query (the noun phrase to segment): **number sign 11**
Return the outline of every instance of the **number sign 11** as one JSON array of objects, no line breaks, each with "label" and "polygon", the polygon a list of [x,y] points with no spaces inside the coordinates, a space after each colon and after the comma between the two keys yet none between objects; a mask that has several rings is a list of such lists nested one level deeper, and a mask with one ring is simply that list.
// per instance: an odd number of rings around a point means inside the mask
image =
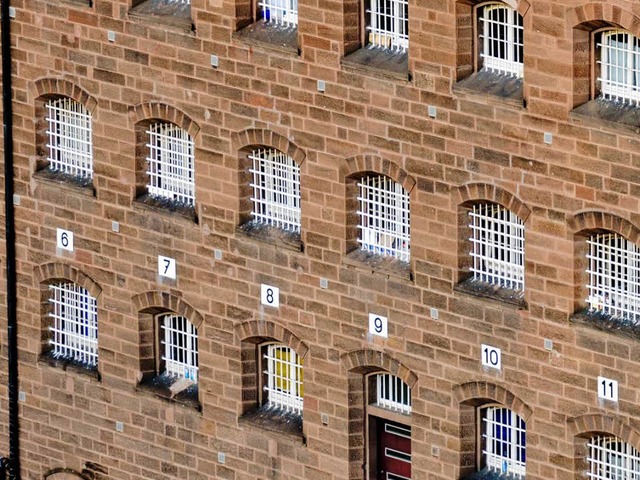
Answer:
[{"label": "number sign 11", "polygon": [[381,336],[387,338],[388,336],[388,318],[386,317],[371,313],[369,315],[369,333],[373,335]]},{"label": "number sign 11", "polygon": [[263,305],[270,306],[275,308],[279,308],[279,289],[280,288],[264,284],[261,284],[261,304]]},{"label": "number sign 11", "polygon": [[599,376],[597,380],[598,386],[598,398],[615,402],[618,402],[618,381]]},{"label": "number sign 11", "polygon": [[171,258],[162,256],[158,256],[158,273],[160,276],[172,279],[176,279],[176,262],[174,258]]},{"label": "number sign 11", "polygon": [[57,227],[57,248],[64,250],[70,251],[74,251],[74,235],[72,231],[68,231]]},{"label": "number sign 11", "polygon": [[501,349],[491,346],[482,343],[481,348],[481,359],[482,365],[490,368],[501,369]]}]

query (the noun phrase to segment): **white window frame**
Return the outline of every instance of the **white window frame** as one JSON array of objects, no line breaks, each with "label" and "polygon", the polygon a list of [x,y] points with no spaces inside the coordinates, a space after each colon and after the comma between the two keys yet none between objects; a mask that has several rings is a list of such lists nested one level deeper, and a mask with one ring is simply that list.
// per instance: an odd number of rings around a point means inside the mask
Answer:
[{"label": "white window frame", "polygon": [[380,48],[384,49],[405,52],[408,48],[408,0],[369,0],[369,7],[366,12],[368,20],[366,27],[368,48]]},{"label": "white window frame", "polygon": [[590,438],[587,444],[587,462],[588,466],[587,473],[588,478],[594,480],[640,480],[640,452],[630,444],[619,439],[613,436],[600,436],[598,435]]},{"label": "white window frame", "polygon": [[50,294],[49,301],[52,307],[49,316],[54,320],[49,327],[50,334],[49,343],[52,347],[52,356],[84,364],[91,367],[96,367],[98,362],[98,345],[97,300],[84,288],[72,282],[60,282],[49,285]]},{"label": "white window frame", "polygon": [[589,263],[586,272],[589,278],[587,286],[588,296],[586,300],[590,312],[598,312],[612,317],[626,319],[635,323],[639,320],[640,310],[640,250],[636,245],[617,233],[610,232],[591,235],[587,241],[588,248],[587,258]]},{"label": "white window frame", "polygon": [[92,147],[92,121],[90,113],[83,105],[68,97],[62,97],[47,101],[46,105],[47,139],[49,169],[82,178],[92,178],[93,174]]},{"label": "white window frame", "polygon": [[471,234],[470,240],[472,248],[470,254],[474,263],[471,268],[474,280],[480,281],[520,292],[524,291],[524,223],[517,215],[499,204],[487,203],[474,204],[469,213]]},{"label": "white window frame", "polygon": [[165,122],[153,122],[147,131],[148,139],[147,147],[148,151],[147,164],[148,168],[147,173],[148,179],[147,190],[150,195],[169,199],[187,205],[193,206],[195,201],[195,173],[194,142],[190,135],[183,129],[171,123]]},{"label": "white window frame", "polygon": [[600,57],[597,61],[600,65],[600,91],[603,98],[607,100],[629,103],[637,106],[640,102],[640,39],[626,31],[617,29],[600,32],[600,42],[598,46],[600,50]]},{"label": "white window frame", "polygon": [[483,69],[497,73],[522,78],[524,73],[523,56],[523,37],[524,33],[522,16],[511,7],[500,3],[492,3],[478,7],[481,26],[480,35],[482,46]]},{"label": "white window frame", "polygon": [[300,205],[300,167],[291,157],[277,150],[269,148],[262,148],[253,151],[248,157],[252,162],[252,181],[250,185],[253,190],[252,200],[253,204],[253,210],[252,215],[255,222],[280,228],[286,231],[300,233],[301,210]]},{"label": "white window frame", "polygon": [[262,18],[265,22],[275,24],[287,28],[296,28],[298,24],[298,0],[263,0],[258,3],[258,5],[261,11]]},{"label": "white window frame", "polygon": [[268,408],[302,415],[303,405],[303,359],[292,349],[281,344],[268,344],[261,347],[263,373],[265,378],[263,389],[266,393],[267,400],[266,404]]},{"label": "white window frame", "polygon": [[482,425],[482,455],[484,464],[488,469],[509,474],[517,478],[524,478],[526,471],[526,424],[519,416],[509,409],[501,406],[488,406],[480,410]]},{"label": "white window frame", "polygon": [[164,370],[163,374],[177,379],[184,378],[192,381],[198,383],[198,337],[197,328],[185,317],[174,314],[165,314],[160,317],[161,341],[163,348],[162,360],[164,361]]},{"label": "white window frame", "polygon": [[410,415],[412,410],[412,405],[411,388],[403,381],[399,377],[386,373],[380,373],[375,375],[376,391],[376,406],[385,409],[403,414]]},{"label": "white window frame", "polygon": [[358,206],[359,227],[360,232],[358,240],[361,249],[377,254],[394,257],[407,263],[410,258],[410,204],[409,195],[402,185],[383,175],[368,175],[361,178],[358,182]]}]

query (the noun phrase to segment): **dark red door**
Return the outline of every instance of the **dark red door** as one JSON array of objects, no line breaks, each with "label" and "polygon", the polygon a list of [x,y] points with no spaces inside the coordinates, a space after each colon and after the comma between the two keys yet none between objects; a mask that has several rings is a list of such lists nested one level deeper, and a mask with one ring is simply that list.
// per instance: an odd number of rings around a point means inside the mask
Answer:
[{"label": "dark red door", "polygon": [[378,419],[378,447],[377,451],[378,467],[377,480],[407,480],[411,478],[411,427],[382,419]]}]

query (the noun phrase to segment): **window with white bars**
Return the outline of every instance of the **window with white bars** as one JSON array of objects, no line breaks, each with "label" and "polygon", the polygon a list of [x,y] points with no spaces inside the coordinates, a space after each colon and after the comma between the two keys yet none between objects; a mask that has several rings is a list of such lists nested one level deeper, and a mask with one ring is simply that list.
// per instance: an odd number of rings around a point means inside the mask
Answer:
[{"label": "window with white bars", "polygon": [[380,48],[389,50],[406,51],[408,47],[408,0],[369,0],[366,11],[368,23],[366,27],[367,33],[367,42],[370,48]]},{"label": "window with white bars", "polygon": [[266,395],[266,405],[271,408],[301,415],[303,407],[303,360],[292,349],[279,344],[270,344],[262,347],[263,373],[265,377],[263,389]]},{"label": "window with white bars", "polygon": [[489,4],[479,8],[481,52],[484,69],[497,73],[523,78],[523,20],[521,15],[511,7],[503,4]]},{"label": "window with white bars", "polygon": [[92,159],[92,129],[91,116],[83,105],[67,97],[49,100],[46,105],[47,113],[47,142],[49,167],[53,170],[78,177],[91,179],[93,174]]},{"label": "window with white bars", "polygon": [[526,431],[525,422],[517,415],[508,408],[498,407],[488,407],[481,410],[482,422],[482,455],[485,467],[493,471],[497,471],[518,478],[525,477],[526,451]]},{"label": "window with white bars", "polygon": [[609,30],[601,33],[599,46],[600,52],[599,62],[600,66],[600,91],[603,98],[609,100],[632,104],[636,106],[640,103],[640,39],[623,30]]},{"label": "window with white bars", "polygon": [[405,414],[410,414],[412,409],[411,388],[399,378],[390,374],[376,374],[376,406],[389,410]]},{"label": "window with white bars", "polygon": [[62,282],[49,285],[51,310],[52,323],[49,327],[50,333],[49,343],[52,347],[52,353],[54,357],[65,359],[84,364],[94,368],[98,362],[97,340],[98,336],[97,311],[97,301],[86,289],[72,282]]},{"label": "window with white bars", "polygon": [[408,263],[410,250],[410,219],[409,196],[405,189],[398,183],[383,175],[362,177],[358,183],[358,211],[360,235],[358,241],[361,245],[361,249],[382,255],[391,256]]},{"label": "window with white bars", "polygon": [[615,437],[609,436],[595,436],[590,439],[587,445],[588,449],[587,463],[588,463],[587,477],[594,480],[640,480],[640,452],[629,444]]},{"label": "window with white bars", "polygon": [[188,205],[194,205],[195,174],[194,169],[194,143],[191,137],[186,131],[171,123],[157,122],[151,124],[147,132],[149,141],[147,145],[148,151],[147,163],[148,167],[148,181],[147,190],[150,195],[170,199]]},{"label": "window with white bars", "polygon": [[518,291],[524,291],[524,225],[521,219],[514,213],[498,204],[487,203],[483,204],[475,204],[469,213],[471,222],[469,226],[472,234],[470,241],[472,248],[470,254],[473,260],[472,272],[475,280]]},{"label": "window with white bars", "polygon": [[198,341],[197,330],[187,318],[173,314],[168,314],[160,317],[160,322],[162,331],[161,336],[161,341],[163,348],[164,374],[177,379],[181,378],[185,378],[197,383],[198,379]]},{"label": "window with white bars", "polygon": [[274,226],[290,232],[300,232],[300,168],[291,157],[277,150],[264,148],[255,150],[249,155],[252,165],[251,169],[253,194],[252,198],[253,206],[253,219],[258,223]]},{"label": "window with white bars", "polygon": [[266,22],[289,28],[297,27],[298,23],[298,0],[261,0],[258,4],[262,17]]},{"label": "window with white bars", "polygon": [[635,322],[639,321],[640,307],[640,249],[634,244],[616,233],[603,233],[592,235],[587,241],[589,249],[587,254],[588,264],[587,274],[589,279],[587,287],[588,293],[587,303],[590,311],[597,312]]}]

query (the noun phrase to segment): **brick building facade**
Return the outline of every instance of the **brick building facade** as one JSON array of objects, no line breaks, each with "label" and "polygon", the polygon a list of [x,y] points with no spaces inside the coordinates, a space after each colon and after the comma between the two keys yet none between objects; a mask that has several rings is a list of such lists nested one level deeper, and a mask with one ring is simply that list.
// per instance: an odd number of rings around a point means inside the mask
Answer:
[{"label": "brick building facade", "polygon": [[636,326],[640,313],[640,147],[638,105],[640,98],[640,1],[518,0],[485,3],[471,0],[360,0],[253,3],[246,0],[192,0],[190,4],[152,0],[133,4],[123,0],[13,0],[14,110],[22,460],[24,478],[65,477],[132,479],[460,479],[485,468],[528,479],[640,478],[640,337]]}]

